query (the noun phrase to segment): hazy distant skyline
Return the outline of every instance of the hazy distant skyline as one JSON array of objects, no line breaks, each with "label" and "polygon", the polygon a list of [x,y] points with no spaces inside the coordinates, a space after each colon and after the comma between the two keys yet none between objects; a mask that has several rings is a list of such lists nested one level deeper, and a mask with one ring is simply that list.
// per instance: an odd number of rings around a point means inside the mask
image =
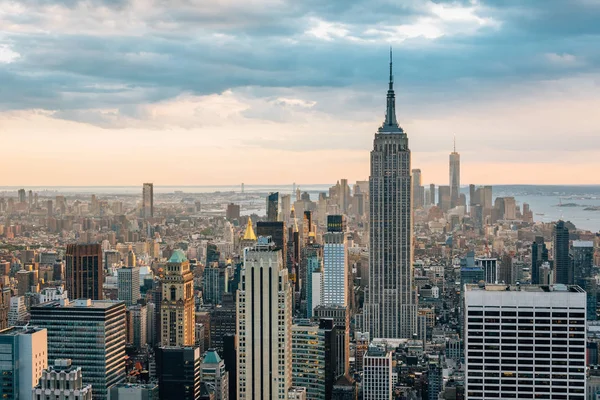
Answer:
[{"label": "hazy distant skyline", "polygon": [[454,134],[461,157],[461,184],[599,184],[595,171],[600,170],[600,47],[600,0],[465,1],[379,0],[226,0],[222,1],[68,0],[0,0],[0,133],[5,168],[0,186],[101,185],[137,185],[147,181],[160,185],[286,184],[293,182],[333,183],[343,176],[351,181],[367,179],[373,134],[384,119],[389,45],[394,47],[398,120],[409,136],[414,168],[423,170],[423,183],[448,184],[448,159]]}]

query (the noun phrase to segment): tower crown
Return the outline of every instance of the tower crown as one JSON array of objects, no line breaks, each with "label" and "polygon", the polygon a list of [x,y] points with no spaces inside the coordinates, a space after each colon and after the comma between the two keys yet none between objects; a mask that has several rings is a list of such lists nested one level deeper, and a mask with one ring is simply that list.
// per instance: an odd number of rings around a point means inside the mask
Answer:
[{"label": "tower crown", "polygon": [[386,114],[385,119],[382,125],[379,129],[379,133],[404,133],[403,129],[399,125],[396,118],[395,103],[395,94],[393,86],[393,56],[391,46],[390,48],[389,81],[388,85],[387,100]]}]

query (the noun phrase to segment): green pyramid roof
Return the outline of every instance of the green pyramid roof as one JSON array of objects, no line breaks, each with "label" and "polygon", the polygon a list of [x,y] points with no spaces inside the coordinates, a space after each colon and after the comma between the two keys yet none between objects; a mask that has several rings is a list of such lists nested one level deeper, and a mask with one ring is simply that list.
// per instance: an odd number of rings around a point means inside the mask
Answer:
[{"label": "green pyramid roof", "polygon": [[217,364],[221,362],[221,359],[217,352],[213,349],[209,349],[206,354],[203,361],[204,364]]},{"label": "green pyramid roof", "polygon": [[187,259],[183,251],[179,249],[178,249],[174,251],[171,257],[168,262],[171,263],[181,263],[185,261],[187,261]]}]

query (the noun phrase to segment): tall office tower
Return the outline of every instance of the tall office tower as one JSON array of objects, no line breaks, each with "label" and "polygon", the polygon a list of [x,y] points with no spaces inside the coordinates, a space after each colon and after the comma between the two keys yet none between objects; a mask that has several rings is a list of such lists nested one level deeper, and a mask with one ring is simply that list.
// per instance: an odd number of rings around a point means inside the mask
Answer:
[{"label": "tall office tower", "polygon": [[572,260],[573,266],[574,284],[580,285],[583,280],[594,276],[594,265],[593,261],[594,253],[594,241],[589,241],[575,240],[572,245]]},{"label": "tall office tower", "polygon": [[548,250],[544,242],[544,238],[540,236],[536,236],[534,242],[532,243],[531,258],[531,284],[540,284],[540,268],[543,263],[548,261]]},{"label": "tall office tower", "polygon": [[135,305],[141,297],[140,292],[140,271],[138,267],[125,267],[117,269],[118,279],[118,299],[124,301],[127,306]]},{"label": "tall office tower", "polygon": [[205,267],[203,274],[203,303],[216,305],[221,303],[223,294],[228,291],[229,271],[226,267],[220,267],[219,262],[212,262]]},{"label": "tall office tower", "polygon": [[29,190],[28,193],[28,206],[30,210],[33,206],[33,194],[32,190]]},{"label": "tall office tower", "polygon": [[476,194],[476,188],[474,184],[470,184],[469,187],[469,212],[471,212],[471,207],[472,207],[477,204],[480,204],[479,198]]},{"label": "tall office tower", "polygon": [[208,349],[201,364],[201,382],[205,383],[214,390],[215,395],[214,400],[229,400],[229,374],[225,367],[225,364],[215,349]]},{"label": "tall office tower", "polygon": [[53,202],[52,200],[47,200],[46,202],[47,216],[51,217],[52,216],[54,215]]},{"label": "tall office tower", "polygon": [[350,203],[350,188],[348,184],[348,179],[340,179],[340,190],[338,194],[338,198],[340,207],[342,213],[346,214],[348,211]]},{"label": "tall office tower", "polygon": [[59,400],[75,399],[80,400],[92,400],[92,387],[90,384],[84,385],[82,381],[82,371],[80,367],[72,366],[72,361],[69,359],[58,359],[54,361],[54,366],[50,366],[42,372],[39,382],[33,389],[30,395],[33,400],[44,400],[48,399]]},{"label": "tall office tower", "polygon": [[224,356],[224,336],[230,334],[235,334],[236,330],[236,307],[234,293],[225,293],[222,298],[222,304],[216,307],[210,311],[210,325],[211,347],[215,349],[221,356]]},{"label": "tall office tower", "polygon": [[327,305],[331,305],[348,306],[348,265],[347,254],[346,223],[344,215],[329,215],[327,219],[327,231],[323,236],[324,243],[323,250],[323,279],[322,304]]},{"label": "tall office tower", "polygon": [[413,265],[411,189],[411,154],[409,148],[407,135],[397,122],[395,111],[395,96],[393,88],[392,63],[390,59],[390,78],[387,96],[387,108],[385,121],[375,135],[374,147],[371,153],[371,172],[369,180],[370,213],[369,236],[369,286],[366,295],[365,313],[368,330],[373,337],[392,338],[411,338],[416,330],[416,302],[413,284]]},{"label": "tall office tower", "polygon": [[267,221],[272,222],[278,221],[279,211],[279,192],[275,192],[271,193],[267,196],[266,203],[266,209]]},{"label": "tall office tower", "polygon": [[423,207],[425,203],[425,191],[422,185],[422,177],[420,169],[412,169],[413,201],[412,199],[414,209],[418,209]]},{"label": "tall office tower", "polygon": [[142,204],[142,214],[143,218],[153,218],[154,214],[153,199],[153,183],[143,183]]},{"label": "tall office tower", "polygon": [[103,288],[104,278],[102,249],[100,244],[67,244],[65,257],[66,261],[66,289],[70,299],[82,299],[103,300]]},{"label": "tall office tower", "polygon": [[385,345],[370,345],[363,359],[363,377],[362,381],[363,389],[363,400],[392,400],[392,356],[391,351],[386,350]]},{"label": "tall office tower", "polygon": [[430,205],[435,205],[436,203],[436,197],[435,192],[436,194],[435,185],[436,184],[430,184],[429,188],[430,196]]},{"label": "tall office tower", "polygon": [[556,283],[569,284],[573,284],[573,274],[569,250],[569,230],[563,221],[559,220],[554,227],[553,238],[554,277]]},{"label": "tall office tower", "polygon": [[459,206],[460,194],[460,154],[456,150],[456,140],[454,137],[454,145],[453,152],[449,156],[449,175],[450,197],[450,207],[453,208]]},{"label": "tall office tower", "polygon": [[126,322],[127,344],[132,345],[135,349],[140,349],[148,343],[148,321],[147,323],[148,315],[148,310],[147,305],[137,304],[127,307],[126,313]]},{"label": "tall office tower", "polygon": [[32,389],[36,386],[43,371],[48,365],[47,340],[47,330],[27,326],[25,327],[12,327],[0,331],[0,374],[1,378],[0,391],[0,399],[31,399]]},{"label": "tall office tower", "polygon": [[238,204],[230,203],[227,205],[226,212],[226,218],[231,221],[232,220],[239,219],[240,217],[240,205]]},{"label": "tall office tower", "polygon": [[284,221],[277,221],[273,222],[269,221],[258,221],[256,227],[256,235],[266,237],[270,236],[272,241],[276,247],[281,249],[283,258],[284,267],[287,259],[287,230]]},{"label": "tall office tower", "polygon": [[300,293],[299,265],[300,263],[300,233],[296,221],[292,225],[288,227],[286,257],[286,265],[294,293]]},{"label": "tall office tower", "polygon": [[239,342],[237,365],[238,399],[286,399],[288,390],[291,385],[292,375],[291,364],[292,290],[288,280],[288,275],[283,263],[282,251],[267,237],[259,237],[256,247],[247,250],[242,271],[242,288],[237,293],[237,325],[236,332]]},{"label": "tall office tower", "polygon": [[291,195],[281,195],[281,213],[282,219],[288,226],[291,222],[290,220],[291,208]]},{"label": "tall office tower", "polygon": [[156,360],[159,389],[159,399],[164,400],[196,400],[200,398],[201,375],[201,352],[199,347],[189,347],[168,346],[156,348]]},{"label": "tall office tower", "polygon": [[517,398],[539,398],[581,400],[586,399],[586,333],[585,329],[586,294],[580,287],[558,284],[553,286],[523,285],[467,285],[464,296],[465,318],[465,391],[467,400],[498,398],[502,399]]},{"label": "tall office tower", "polygon": [[26,193],[25,189],[19,189],[18,192],[18,202],[21,203],[26,203]]},{"label": "tall office tower", "polygon": [[482,269],[484,274],[484,279],[486,283],[497,283],[499,278],[498,258],[475,258],[475,266]]},{"label": "tall office tower", "polygon": [[110,387],[125,380],[126,312],[124,303],[119,301],[79,299],[72,302],[65,300],[44,303],[31,307],[31,325],[47,329],[48,341],[48,362],[53,363],[58,359],[71,358],[74,365],[81,367],[84,385],[93,385],[93,399],[97,400],[106,399]]},{"label": "tall office tower", "polygon": [[451,209],[451,197],[450,186],[444,186],[440,185],[439,187],[438,185],[438,206],[441,210],[445,212]]},{"label": "tall office tower", "polygon": [[292,327],[292,385],[299,387],[305,387],[307,391],[307,399],[330,399],[333,386],[338,377],[335,375],[337,359],[334,354],[337,347],[337,337],[335,332],[336,328],[331,320],[322,320],[318,323],[308,320],[299,320]]},{"label": "tall office tower", "polygon": [[333,371],[335,379],[340,377],[349,373],[349,360],[350,356],[349,343],[350,321],[350,315],[347,307],[334,305],[326,306],[321,305],[314,309],[314,318],[321,320],[332,320],[335,326],[336,344],[333,356],[337,361],[331,365],[335,366],[335,370]]},{"label": "tall office tower", "polygon": [[223,345],[224,349],[223,354],[223,359],[225,363],[225,367],[229,374],[229,399],[237,399],[237,360],[238,342],[237,337],[235,333],[232,334],[225,334],[223,338]]},{"label": "tall office tower", "polygon": [[194,327],[195,325],[193,279],[193,274],[190,269],[190,265],[182,250],[176,249],[164,268],[164,275],[162,282],[161,324],[162,328],[161,337],[161,342],[163,346],[192,346],[195,342]]},{"label": "tall office tower", "polygon": [[310,232],[308,239],[302,250],[300,274],[300,278],[302,282],[301,293],[301,300],[306,300],[307,318],[311,318],[316,307],[321,304],[322,298],[322,289],[323,282],[322,278],[323,270],[323,248],[320,244],[316,242],[316,238],[314,232]]}]

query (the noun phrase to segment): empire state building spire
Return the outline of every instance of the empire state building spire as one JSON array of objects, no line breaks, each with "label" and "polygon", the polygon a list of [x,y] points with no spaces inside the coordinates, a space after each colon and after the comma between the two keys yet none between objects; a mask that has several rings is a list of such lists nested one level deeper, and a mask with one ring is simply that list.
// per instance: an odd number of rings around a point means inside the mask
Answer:
[{"label": "empire state building spire", "polygon": [[383,124],[379,129],[379,132],[398,133],[403,131],[401,127],[399,126],[396,118],[395,103],[395,94],[393,86],[393,60],[392,49],[390,46],[390,61],[389,66],[390,70],[389,75],[389,85],[387,95],[387,104],[385,120]]}]

